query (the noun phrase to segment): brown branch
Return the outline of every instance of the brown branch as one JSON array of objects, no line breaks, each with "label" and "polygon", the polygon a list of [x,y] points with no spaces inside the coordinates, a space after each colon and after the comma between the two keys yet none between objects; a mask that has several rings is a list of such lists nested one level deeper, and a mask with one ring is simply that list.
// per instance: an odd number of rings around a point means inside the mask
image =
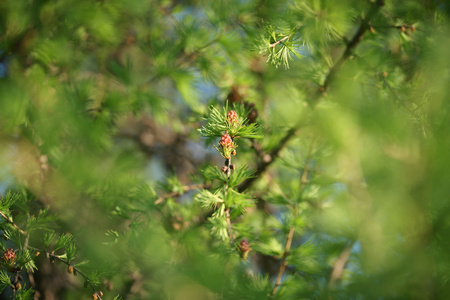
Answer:
[{"label": "brown branch", "polygon": [[[156,200],[155,200],[154,204],[157,205],[163,202],[169,198],[176,197],[178,197],[182,195],[180,192],[176,191],[175,192],[171,192],[161,196]],[[188,191],[195,189],[200,189],[205,187],[207,185],[203,184],[195,184],[193,185],[187,185],[182,187],[183,193],[185,193]]]},{"label": "brown branch", "polygon": [[72,267],[73,269],[73,273],[74,275],[79,274],[82,276],[86,283],[90,286],[94,293],[95,294],[97,295],[97,299],[102,300],[100,293],[100,291],[97,291],[95,287],[85,274],[78,268],[70,264],[70,262],[62,258],[58,255],[53,254],[48,252],[46,252],[47,257],[51,260],[50,261],[54,260],[55,259],[60,261],[67,265],[68,267]]},{"label": "brown branch", "polygon": [[[329,88],[330,84],[334,79],[338,70],[342,67],[345,62],[350,56],[352,52],[361,41],[363,39],[365,31],[371,27],[369,25],[371,20],[378,11],[384,4],[384,0],[377,0],[371,7],[365,18],[362,21],[356,33],[348,43],[344,52],[338,61],[331,67],[325,80],[323,86],[320,86],[317,91],[313,93],[310,98],[310,103],[313,108],[327,89]],[[259,160],[256,168],[255,177],[246,180],[238,186],[238,190],[241,192],[249,188],[261,174],[265,172],[268,167],[272,164],[276,157],[278,157],[281,151],[296,134],[299,130],[301,126],[297,125],[287,131],[286,135],[281,140],[278,146],[269,153],[265,154],[261,151],[258,152]],[[254,146],[255,150],[259,148]]]},{"label": "brown branch", "polygon": [[[292,243],[294,233],[295,229],[295,226],[292,226],[289,230],[286,240],[285,248],[283,254],[279,270],[277,279],[273,290],[272,291],[272,295],[275,295],[281,283],[281,279],[284,273],[287,266],[287,257],[289,254]],[[307,182],[308,170],[305,166],[305,168],[302,175],[300,185],[300,190],[302,190]],[[299,206],[295,205],[294,212],[294,218],[296,218],[298,213],[298,207]],[[308,162],[309,158],[305,160]]]},{"label": "brown branch", "polygon": [[21,229],[11,220],[1,211],[0,210],[0,214],[6,221],[6,222],[10,224],[21,233],[21,234],[26,235],[27,233]]},{"label": "brown branch", "polygon": [[271,48],[275,48],[275,46],[283,42],[291,37],[291,35],[287,36],[285,36],[285,37],[269,45]]},{"label": "brown branch", "polygon": [[259,161],[256,167],[255,177],[250,178],[246,180],[238,186],[238,192],[242,192],[249,188],[253,183],[261,174],[265,172],[269,165],[273,162],[276,157],[278,157],[281,151],[292,138],[297,134],[299,128],[297,125],[296,127],[289,129],[285,136],[281,140],[277,146],[268,154],[264,154],[261,152]]},{"label": "brown branch", "polygon": [[[232,245],[234,241],[233,237],[231,220],[230,215],[231,208],[230,207],[226,207],[225,213],[226,215],[226,220],[227,224],[228,234],[230,241],[230,242]],[[231,174],[231,157],[227,159],[226,158],[225,165],[226,169],[227,181],[225,187],[225,199],[227,196],[229,186],[228,182],[230,178]]]},{"label": "brown branch", "polygon": [[341,277],[350,256],[352,247],[354,243],[352,242],[343,249],[339,257],[335,263],[334,263],[328,286],[329,290],[333,289],[336,283]]},{"label": "brown branch", "polygon": [[[70,262],[64,259],[59,256],[37,248],[32,247],[28,245],[29,239],[29,237],[25,231],[21,229],[2,212],[0,210],[0,215],[10,224],[22,234],[27,236],[26,237],[24,247],[26,249],[31,249],[35,251],[37,251],[37,253],[41,252],[45,252],[47,257],[52,261],[52,260],[56,259],[64,263],[68,266],[72,266],[73,270],[81,275],[86,281],[90,286],[94,292],[97,296],[97,299],[102,300],[102,299],[99,293],[95,288],[93,284],[89,281],[87,276],[81,271],[77,268],[71,265]],[[32,272],[26,272],[29,274]],[[17,281],[17,278],[14,280]]]},{"label": "brown branch", "polygon": [[[384,6],[384,0],[377,0],[372,6],[368,12],[366,16],[362,21],[356,33],[353,37],[347,44],[347,46],[339,60],[337,61],[329,71],[329,72],[322,87],[320,87],[316,95],[320,95],[327,90],[330,84],[334,78],[337,72],[343,65],[348,59],[353,51],[356,47],[362,40],[366,31],[366,30],[370,28],[369,24],[374,15],[377,13],[381,6]],[[314,100],[317,101],[318,97],[316,96]]]}]

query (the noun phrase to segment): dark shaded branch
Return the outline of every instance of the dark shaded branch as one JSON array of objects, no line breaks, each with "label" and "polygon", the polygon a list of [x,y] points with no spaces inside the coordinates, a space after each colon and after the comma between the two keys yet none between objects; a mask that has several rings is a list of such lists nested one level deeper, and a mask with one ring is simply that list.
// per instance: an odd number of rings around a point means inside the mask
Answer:
[{"label": "dark shaded branch", "polygon": [[[102,300],[101,296],[99,291],[97,291],[94,285],[89,280],[88,276],[84,274],[81,270],[71,265],[70,262],[58,255],[49,252],[44,250],[29,246],[28,243],[29,238],[26,232],[18,227],[15,223],[8,219],[6,215],[2,212],[0,210],[0,215],[4,217],[7,222],[11,224],[14,228],[20,232],[21,234],[26,235],[24,247],[26,249],[30,249],[36,251],[37,253],[44,252],[46,253],[46,257],[51,261],[58,260],[62,262],[68,266],[74,268],[72,269],[74,274],[80,274],[85,280],[90,287],[97,296],[97,299]],[[17,273],[15,278],[15,282],[17,282],[17,277],[19,273]],[[32,273],[27,270],[28,272],[26,273]]]},{"label": "dark shaded branch", "polygon": [[344,52],[340,58],[333,66],[329,71],[329,72],[322,87],[318,91],[320,94],[326,90],[327,90],[330,84],[333,80],[337,72],[347,60],[350,56],[353,51],[356,47],[362,40],[367,29],[369,29],[369,23],[373,17],[384,4],[384,0],[378,0],[374,3],[373,3],[365,18],[362,21],[356,33],[353,37],[347,44],[347,46]]},{"label": "dark shaded branch", "polygon": [[10,224],[17,230],[21,233],[21,234],[26,235],[27,233],[21,229],[2,212],[0,210],[0,215],[4,218],[6,222]]},{"label": "dark shaded branch", "polygon": [[256,168],[255,177],[250,178],[246,180],[238,186],[238,192],[242,192],[249,188],[253,183],[261,174],[265,172],[268,167],[274,160],[278,156],[281,151],[286,145],[297,133],[299,129],[298,127],[295,127],[290,129],[279,143],[270,153],[266,154],[261,153],[259,161]]},{"label": "dark shaded branch", "polygon": [[[336,74],[340,69],[356,47],[361,41],[363,39],[365,31],[370,28],[370,21],[384,4],[384,0],[377,0],[371,7],[359,27],[356,33],[348,43],[344,52],[337,62],[331,67],[325,80],[323,86],[319,87],[317,91],[311,96],[309,102],[312,107],[316,105],[323,94],[329,87],[330,83],[334,80]],[[280,152],[297,133],[299,129],[299,124],[289,130],[280,142],[278,146],[269,153],[265,154],[261,151],[258,153],[259,161],[256,168],[255,177],[246,180],[238,186],[238,190],[241,192],[249,188],[260,175],[265,172],[267,168],[271,165],[275,158],[278,157]],[[254,146],[255,150],[259,148]]]}]

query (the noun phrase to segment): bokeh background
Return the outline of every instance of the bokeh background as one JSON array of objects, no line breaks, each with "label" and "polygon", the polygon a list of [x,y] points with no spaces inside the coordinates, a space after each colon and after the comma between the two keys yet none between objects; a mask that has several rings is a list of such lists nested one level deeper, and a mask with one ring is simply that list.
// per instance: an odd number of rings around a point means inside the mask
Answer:
[{"label": "bokeh background", "polygon": [[[32,208],[48,207],[58,218],[59,231],[76,235],[80,260],[89,260],[87,271],[98,272],[103,281],[100,287],[108,300],[119,294],[125,299],[399,299],[447,299],[450,289],[450,125],[449,121],[450,73],[449,4],[445,1],[429,0],[383,1],[272,0],[227,1],[58,0],[0,1],[0,192],[26,191]],[[201,171],[209,165],[221,167],[223,160],[215,149],[197,134],[210,105],[223,106],[226,100],[252,108],[250,119],[263,127],[264,138],[258,141],[246,140],[239,147],[236,163],[257,170],[257,179],[246,183],[247,192],[255,199],[255,207],[232,221],[238,237],[248,239],[253,249],[246,261],[241,261],[236,249],[211,234],[208,219],[211,213],[193,201],[197,188],[207,183]],[[38,257],[34,284],[42,299],[86,299],[91,294],[80,278],[67,274],[65,267]],[[271,295],[284,254],[288,265],[275,297]],[[295,227],[292,250],[285,254],[286,232]],[[40,235],[29,241],[39,244]]]}]

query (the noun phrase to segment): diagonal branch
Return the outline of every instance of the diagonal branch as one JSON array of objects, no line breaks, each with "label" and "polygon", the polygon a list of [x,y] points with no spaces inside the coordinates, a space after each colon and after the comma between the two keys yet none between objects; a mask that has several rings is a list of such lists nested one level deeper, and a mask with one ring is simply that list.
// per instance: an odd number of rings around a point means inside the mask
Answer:
[{"label": "diagonal branch", "polygon": [[372,6],[368,12],[366,16],[362,21],[356,33],[353,37],[347,44],[347,46],[344,52],[340,58],[333,66],[329,71],[329,72],[322,87],[319,89],[320,95],[323,91],[327,90],[330,84],[334,79],[337,72],[343,65],[348,59],[353,51],[358,45],[362,40],[366,31],[366,30],[370,28],[369,24],[371,20],[381,7],[385,5],[383,0],[377,0]]},{"label": "diagonal branch", "polygon": [[[154,204],[157,205],[163,202],[169,198],[176,197],[178,197],[182,195],[183,194],[178,191],[174,191],[176,192],[171,192],[163,195],[161,196],[156,200],[155,200]],[[192,185],[188,185],[184,186],[181,188],[184,194],[185,193],[194,189],[200,189],[205,188],[206,185],[204,184],[194,184]]]},{"label": "diagonal branch", "polygon": [[4,218],[6,222],[10,224],[17,230],[21,233],[21,234],[26,235],[27,233],[21,229],[11,220],[1,211],[0,210],[0,215]]},{"label": "diagonal branch", "polygon": [[[334,79],[337,73],[348,59],[353,51],[359,44],[362,40],[366,31],[370,28],[370,21],[384,4],[384,0],[377,0],[371,7],[365,17],[362,21],[357,31],[350,41],[348,42],[343,54],[335,64],[330,69],[323,84],[311,95],[309,103],[314,108],[325,91],[329,88],[330,84]],[[263,152],[259,153],[259,161],[256,168],[255,177],[248,179],[238,186],[238,190],[241,192],[252,186],[256,179],[260,177],[273,162],[279,155],[281,151],[297,133],[300,130],[299,125],[298,125],[288,130],[286,134],[281,140],[278,146],[269,153],[264,154]],[[274,43],[278,43],[287,38],[286,37]],[[272,47],[273,44],[269,45]]]},{"label": "diagonal branch", "polygon": [[291,37],[291,35],[287,35],[289,36],[286,36],[279,40],[269,45],[271,48],[275,48],[275,46],[283,42]]},{"label": "diagonal branch", "polygon": [[[277,279],[273,290],[272,291],[272,295],[275,295],[278,289],[278,288],[281,284],[281,279],[284,273],[287,266],[287,257],[289,254],[293,239],[295,228],[295,226],[292,226],[289,230],[286,241],[285,248],[282,258]],[[300,187],[301,191],[304,187],[307,181],[308,174],[308,170],[309,169],[305,168],[302,175],[300,185]],[[294,218],[296,218],[298,213],[298,207],[299,206],[295,205],[294,212]]]},{"label": "diagonal branch", "polygon": [[266,170],[276,157],[278,157],[281,151],[286,145],[297,133],[299,129],[297,126],[293,128],[289,129],[284,137],[274,149],[270,153],[266,154],[261,153],[259,161],[256,168],[255,176],[246,180],[238,186],[238,192],[242,192],[249,188],[259,176],[266,171]]},{"label": "diagonal branch", "polygon": [[343,249],[339,257],[335,263],[334,262],[333,268],[328,285],[328,289],[333,289],[336,283],[341,277],[350,256],[352,247],[354,243],[350,243]]}]

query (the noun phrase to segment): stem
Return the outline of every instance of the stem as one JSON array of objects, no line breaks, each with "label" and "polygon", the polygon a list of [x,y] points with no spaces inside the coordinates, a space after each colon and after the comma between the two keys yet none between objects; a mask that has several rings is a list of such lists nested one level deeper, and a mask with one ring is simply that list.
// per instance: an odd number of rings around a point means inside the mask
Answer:
[{"label": "stem", "polygon": [[[171,192],[161,196],[156,200],[155,200],[154,204],[157,205],[163,202],[169,198],[181,196],[182,194],[179,192]],[[182,187],[183,193],[185,193],[189,191],[194,189],[198,189],[205,188],[205,184],[196,184],[192,185],[187,185]]]},{"label": "stem", "polygon": [[[289,253],[291,247],[294,234],[295,230],[295,226],[292,226],[289,230],[286,240],[285,247],[283,254],[282,259],[279,270],[278,275],[273,291],[272,290],[272,295],[275,295],[281,283],[281,279],[285,271],[287,264],[287,257]],[[302,175],[300,185],[300,190],[302,190],[307,182],[308,170],[305,166],[305,168]],[[294,208],[294,219],[297,217],[298,213],[298,208],[297,203]],[[305,160],[308,161],[309,159]]]},{"label": "stem", "polygon": [[[371,7],[359,27],[356,33],[348,43],[344,52],[338,61],[331,67],[322,87],[321,85],[311,96],[309,102],[313,109],[323,94],[329,87],[338,72],[345,62],[350,56],[355,47],[356,48],[363,38],[365,31],[370,28],[369,24],[371,20],[378,11],[384,4],[384,0],[377,0]],[[280,142],[278,146],[269,153],[265,154],[261,151],[259,151],[259,160],[255,174],[255,177],[247,179],[239,185],[238,190],[241,192],[249,188],[255,181],[263,173],[279,154],[280,152],[297,133],[300,127],[301,126],[296,125],[287,132],[285,136]],[[269,45],[273,45],[282,41],[281,40]]]},{"label": "stem", "polygon": [[[295,229],[294,225],[289,230],[286,241],[285,248],[282,259],[278,274],[278,275],[274,288],[271,295],[275,295],[281,283],[281,279],[284,273],[287,263],[286,259],[289,253],[291,246]],[[294,214],[294,218],[297,216],[298,210],[297,206],[295,206]]]},{"label": "stem", "polygon": [[[333,66],[329,71],[329,72],[322,87],[320,87],[318,91],[318,95],[322,94],[326,90],[327,90],[330,84],[334,78],[337,72],[347,60],[356,46],[361,42],[367,29],[369,28],[369,24],[371,20],[380,8],[380,7],[384,5],[384,1],[380,0],[377,0],[372,6],[368,12],[366,16],[362,21],[358,30],[351,40],[348,43],[346,48],[344,52],[340,58]],[[314,100],[318,101],[317,100],[317,95]]]},{"label": "stem", "polygon": [[[228,231],[228,235],[230,240],[230,243],[233,244],[234,242],[234,240],[232,230],[232,226],[230,216],[231,207],[226,207],[225,213],[226,215],[226,219]],[[228,182],[230,178],[231,174],[231,155],[230,158],[226,159],[225,162],[225,166],[227,169],[226,168],[227,181],[225,185],[225,199],[227,196],[229,187]]]},{"label": "stem", "polygon": [[11,220],[1,211],[0,210],[0,214],[6,221],[6,222],[10,224],[21,233],[21,234],[26,235],[26,232],[21,229]]},{"label": "stem", "polygon": [[250,187],[256,179],[258,179],[262,173],[264,173],[268,166],[273,162],[275,157],[278,157],[280,152],[286,145],[297,133],[300,128],[296,127],[288,130],[286,134],[279,143],[269,154],[265,154],[261,153],[261,156],[256,168],[255,176],[246,180],[238,186],[238,191],[240,192],[244,191]]},{"label": "stem", "polygon": [[281,43],[290,38],[291,35],[287,36],[285,36],[285,37],[269,45],[271,48],[275,48],[275,46]]},{"label": "stem", "polygon": [[342,251],[339,257],[335,263],[334,262],[333,268],[328,286],[329,289],[333,289],[335,284],[339,279],[342,275],[349,258],[351,253],[351,249],[352,249],[354,243],[353,242],[349,244],[342,250]]},{"label": "stem", "polygon": [[[22,234],[26,236],[25,240],[24,249],[30,249],[39,252],[46,253],[46,257],[47,257],[51,260],[57,259],[58,260],[64,263],[68,266],[71,266],[70,262],[60,257],[60,256],[38,248],[33,247],[28,245],[29,239],[29,237],[26,232],[21,229],[7,217],[4,213],[0,211],[0,215],[4,217],[7,222],[9,223]],[[73,266],[72,266],[74,270],[75,271],[81,275],[89,285],[95,294],[97,294],[99,300],[103,300],[102,299],[99,293],[91,282],[89,281],[87,276],[79,269]],[[18,276],[18,272],[15,277],[15,282],[17,282]],[[32,272],[26,272],[30,274]]]}]

